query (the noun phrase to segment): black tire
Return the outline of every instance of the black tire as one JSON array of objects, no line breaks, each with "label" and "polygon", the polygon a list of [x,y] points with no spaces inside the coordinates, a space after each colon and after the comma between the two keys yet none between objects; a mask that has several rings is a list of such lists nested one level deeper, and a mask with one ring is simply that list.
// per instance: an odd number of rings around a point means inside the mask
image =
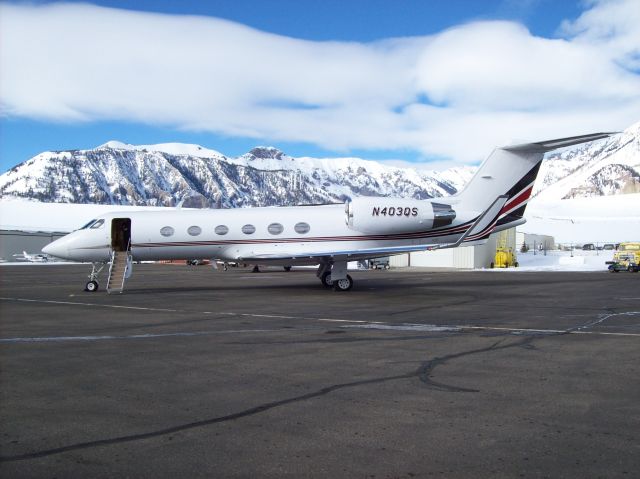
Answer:
[{"label": "black tire", "polygon": [[491,262],[490,264],[490,268],[493,269],[494,269],[494,262]]},{"label": "black tire", "polygon": [[514,267],[517,267],[515,268],[519,267],[519,263],[517,262],[515,262],[514,265]]},{"label": "black tire", "polygon": [[353,281],[349,274],[347,275],[345,279],[338,280],[333,282],[333,285],[334,291],[339,292],[345,292],[351,290],[353,286]]},{"label": "black tire", "polygon": [[322,274],[320,279],[324,287],[329,288],[333,286],[333,282],[331,280],[331,272],[327,271],[323,273]]},{"label": "black tire", "polygon": [[289,272],[290,272],[292,267],[290,266],[284,266],[284,271]]},{"label": "black tire", "polygon": [[90,292],[94,292],[98,290],[99,286],[98,282],[94,280],[87,282],[85,286],[85,291]]}]

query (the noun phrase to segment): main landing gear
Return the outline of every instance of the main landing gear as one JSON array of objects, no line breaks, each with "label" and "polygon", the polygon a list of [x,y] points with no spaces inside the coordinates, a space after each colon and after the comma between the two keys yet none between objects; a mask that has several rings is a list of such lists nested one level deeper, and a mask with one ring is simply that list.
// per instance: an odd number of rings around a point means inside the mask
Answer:
[{"label": "main landing gear", "polygon": [[320,279],[323,286],[327,288],[333,288],[334,291],[339,292],[344,292],[352,289],[354,282],[350,275],[346,274],[346,262],[343,264],[339,263],[320,265],[317,275]]},{"label": "main landing gear", "polygon": [[99,286],[97,279],[99,274],[105,266],[105,263],[92,263],[92,270],[89,276],[89,280],[85,286],[85,292],[94,292],[98,290]]}]

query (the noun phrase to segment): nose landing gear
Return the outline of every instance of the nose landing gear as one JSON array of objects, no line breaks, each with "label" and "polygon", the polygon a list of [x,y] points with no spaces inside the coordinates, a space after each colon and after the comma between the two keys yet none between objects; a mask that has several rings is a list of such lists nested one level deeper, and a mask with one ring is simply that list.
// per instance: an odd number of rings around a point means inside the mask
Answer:
[{"label": "nose landing gear", "polygon": [[84,291],[89,292],[94,292],[98,290],[99,286],[97,279],[99,274],[105,266],[105,263],[92,263],[92,270],[89,276],[89,281],[86,283]]}]

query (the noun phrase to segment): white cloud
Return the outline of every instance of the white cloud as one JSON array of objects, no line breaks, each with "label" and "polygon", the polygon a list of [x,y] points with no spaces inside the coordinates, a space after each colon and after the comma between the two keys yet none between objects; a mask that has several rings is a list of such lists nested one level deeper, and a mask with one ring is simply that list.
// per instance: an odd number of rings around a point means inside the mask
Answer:
[{"label": "white cloud", "polygon": [[560,28],[561,33],[573,38],[574,42],[580,45],[589,45],[600,50],[609,57],[614,59],[628,69],[638,71],[640,67],[640,10],[640,4],[633,0],[602,0],[596,1],[592,0],[590,9],[585,12],[575,21],[564,21]]},{"label": "white cloud", "polygon": [[640,75],[636,72],[639,52],[637,0],[596,2],[576,22],[562,24],[563,39],[533,37],[523,26],[508,22],[479,22],[462,25],[432,36],[387,40],[373,43],[311,42],[265,33],[234,23],[213,18],[133,12],[80,4],[0,5],[0,98],[3,115],[74,121],[121,119],[277,141],[309,142],[332,150],[367,149],[415,149],[430,157],[451,157],[461,161],[476,161],[487,155],[492,147],[516,139],[539,139],[622,128],[640,119]]}]

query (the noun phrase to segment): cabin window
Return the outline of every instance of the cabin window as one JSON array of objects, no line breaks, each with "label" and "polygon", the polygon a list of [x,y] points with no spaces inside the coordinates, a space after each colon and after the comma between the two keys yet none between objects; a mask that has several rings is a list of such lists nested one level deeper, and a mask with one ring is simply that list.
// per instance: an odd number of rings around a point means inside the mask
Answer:
[{"label": "cabin window", "polygon": [[215,227],[215,230],[214,230],[217,235],[225,235],[228,233],[229,229],[226,225],[219,225]]},{"label": "cabin window", "polygon": [[173,235],[174,233],[174,228],[170,226],[166,226],[162,228],[161,227],[160,234],[163,236],[168,237]]},{"label": "cabin window", "polygon": [[247,235],[255,233],[256,227],[250,224],[247,224],[242,227],[242,232]]},{"label": "cabin window", "polygon": [[268,226],[268,232],[273,235],[278,235],[282,233],[284,229],[283,225],[279,223],[273,223]]},{"label": "cabin window", "polygon": [[201,227],[197,226],[193,225],[195,226],[190,226],[187,231],[189,235],[193,236],[197,236],[201,234],[202,230]]},{"label": "cabin window", "polygon": [[91,229],[97,229],[103,226],[104,224],[104,219],[101,219],[97,221],[90,226]]},{"label": "cabin window", "polygon": [[310,226],[308,223],[304,222],[299,222],[294,226],[294,230],[298,233],[301,234],[305,234],[309,232],[310,230]]}]

